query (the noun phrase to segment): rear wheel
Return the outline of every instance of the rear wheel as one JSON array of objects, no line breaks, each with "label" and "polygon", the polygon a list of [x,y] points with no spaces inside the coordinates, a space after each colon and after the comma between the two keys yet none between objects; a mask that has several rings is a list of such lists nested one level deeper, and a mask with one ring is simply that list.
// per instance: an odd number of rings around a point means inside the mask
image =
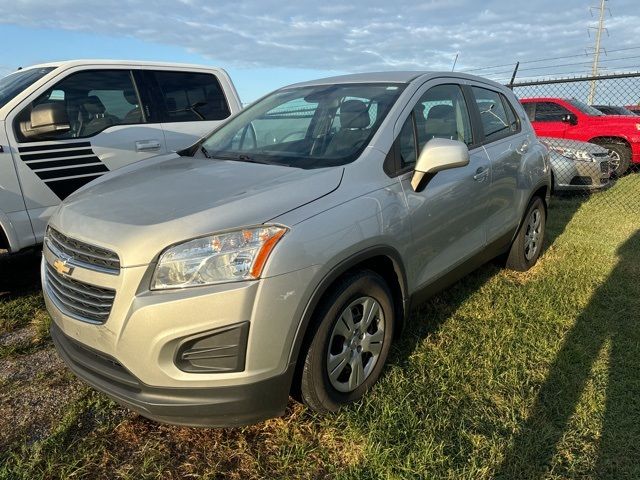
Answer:
[{"label": "rear wheel", "polygon": [[541,253],[544,239],[546,220],[546,212],[543,200],[539,197],[534,197],[529,205],[522,223],[509,251],[506,263],[506,267],[512,270],[521,271],[527,271],[536,263]]},{"label": "rear wheel", "polygon": [[318,308],[316,331],[304,355],[304,364],[300,379],[300,392],[303,402],[312,409],[319,412],[335,412],[343,405],[359,400],[378,379],[388,356],[395,322],[392,296],[384,280],[374,272],[365,270],[348,276],[336,286],[332,292]]}]

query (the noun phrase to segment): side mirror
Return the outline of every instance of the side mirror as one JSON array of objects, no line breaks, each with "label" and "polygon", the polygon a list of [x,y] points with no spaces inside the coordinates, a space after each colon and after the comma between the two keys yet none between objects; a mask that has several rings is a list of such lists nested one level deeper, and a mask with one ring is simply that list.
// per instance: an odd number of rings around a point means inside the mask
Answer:
[{"label": "side mirror", "polygon": [[562,118],[562,123],[567,123],[571,125],[577,125],[578,123],[578,119],[576,115],[572,113],[567,113],[569,114],[565,114]]},{"label": "side mirror", "polygon": [[50,137],[60,133],[64,133],[70,130],[70,125],[68,115],[64,103],[60,102],[52,102],[38,105],[33,108],[31,112],[28,128],[23,128],[22,132],[24,136],[29,138],[42,137]]},{"label": "side mirror", "polygon": [[459,141],[446,139],[434,138],[425,145],[416,163],[413,176],[411,182],[412,188],[416,191],[420,190],[425,179],[432,177],[438,172],[449,169],[461,167],[465,166],[469,164],[469,152],[466,144]]}]

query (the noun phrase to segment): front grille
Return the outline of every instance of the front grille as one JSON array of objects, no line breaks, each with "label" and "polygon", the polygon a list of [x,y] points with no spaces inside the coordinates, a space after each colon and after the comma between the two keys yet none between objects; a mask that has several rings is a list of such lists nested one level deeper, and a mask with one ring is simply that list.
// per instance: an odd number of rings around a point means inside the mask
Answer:
[{"label": "front grille", "polygon": [[100,324],[105,323],[110,314],[115,296],[115,290],[99,287],[75,280],[59,273],[45,261],[45,287],[49,296],[59,310],[70,317],[86,322]]},{"label": "front grille", "polygon": [[115,252],[99,247],[94,246],[71,238],[50,227],[47,230],[47,235],[46,240],[53,253],[69,258],[71,263],[91,269],[113,274],[118,274],[120,269],[120,261],[118,256]]},{"label": "front grille", "polygon": [[610,155],[609,152],[595,152],[597,153],[592,153],[592,156],[598,158],[608,157]]}]

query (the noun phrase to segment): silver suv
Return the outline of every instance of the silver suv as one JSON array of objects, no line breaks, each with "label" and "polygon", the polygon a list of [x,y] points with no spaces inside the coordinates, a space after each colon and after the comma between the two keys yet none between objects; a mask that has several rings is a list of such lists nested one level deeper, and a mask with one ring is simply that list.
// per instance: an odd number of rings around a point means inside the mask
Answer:
[{"label": "silver suv", "polygon": [[188,150],[131,165],[103,176],[67,198],[52,217],[45,237],[42,276],[47,307],[53,319],[52,335],[59,353],[78,376],[118,402],[158,421],[189,425],[236,425],[283,414],[290,393],[316,411],[328,412],[361,398],[381,375],[392,341],[403,327],[412,305],[495,257],[503,255],[509,269],[528,270],[541,252],[551,180],[546,148],[539,143],[520,104],[507,88],[480,78],[453,73],[387,72],[334,77],[285,87],[255,102]]}]

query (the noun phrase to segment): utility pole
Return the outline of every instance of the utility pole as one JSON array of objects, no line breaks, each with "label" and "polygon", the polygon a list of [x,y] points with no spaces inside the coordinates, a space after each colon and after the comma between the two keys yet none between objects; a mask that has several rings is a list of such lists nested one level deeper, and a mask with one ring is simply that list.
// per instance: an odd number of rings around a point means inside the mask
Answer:
[{"label": "utility pole", "polygon": [[[592,76],[598,76],[599,70],[599,64],[601,49],[602,33],[606,30],[605,26],[605,13],[607,9],[605,5],[606,0],[600,0],[600,6],[592,8],[599,10],[599,19],[598,26],[596,29],[595,40],[594,59],[592,69]],[[597,80],[591,80],[590,89],[588,100],[588,104],[593,104],[595,99]]]}]

